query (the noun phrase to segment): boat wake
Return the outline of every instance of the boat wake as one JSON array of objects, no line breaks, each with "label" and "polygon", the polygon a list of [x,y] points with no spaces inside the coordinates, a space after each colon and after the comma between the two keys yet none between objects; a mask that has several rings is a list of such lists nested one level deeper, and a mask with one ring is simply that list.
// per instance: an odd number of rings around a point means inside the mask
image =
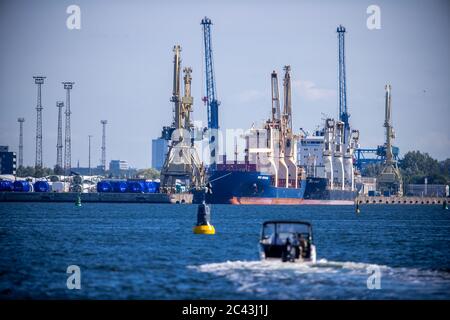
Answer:
[{"label": "boat wake", "polygon": [[[321,259],[314,264],[310,263],[284,263],[280,261],[229,261],[221,263],[213,263],[188,267],[199,272],[212,274],[219,277],[224,277],[234,285],[237,292],[246,293],[261,299],[415,299],[420,298],[427,299],[449,299],[450,273],[445,272],[407,268],[392,268],[387,266],[354,262],[340,262]],[[378,288],[374,275],[379,277]]]}]

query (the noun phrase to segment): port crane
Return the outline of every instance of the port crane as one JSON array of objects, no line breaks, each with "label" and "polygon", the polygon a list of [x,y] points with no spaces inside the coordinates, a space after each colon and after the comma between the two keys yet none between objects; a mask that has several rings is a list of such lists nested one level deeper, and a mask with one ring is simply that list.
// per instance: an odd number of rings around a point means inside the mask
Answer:
[{"label": "port crane", "polygon": [[[349,121],[350,113],[349,115],[347,106],[346,83],[345,49],[345,35],[346,29],[340,24],[337,29],[338,37],[338,60],[339,68],[338,66],[339,89],[339,120],[344,122],[344,142],[347,147],[352,143],[351,131]],[[357,169],[361,171],[368,165],[373,164],[383,164],[386,160],[387,152],[386,145],[379,145],[375,148],[363,148],[357,147],[354,151]],[[399,148],[395,146],[391,146],[391,152],[394,160],[399,161]]]},{"label": "port crane", "polygon": [[350,141],[350,136],[351,134],[349,120],[350,114],[348,113],[347,102],[346,79],[345,53],[345,35],[346,29],[341,25],[337,26],[338,40],[338,67],[339,89],[339,120],[344,123],[344,132],[343,141],[344,145],[348,145]]},{"label": "port crane", "polygon": [[384,193],[395,194],[401,196],[403,187],[402,177],[397,165],[397,162],[394,158],[392,147],[392,142],[395,137],[394,130],[392,124],[391,94],[391,86],[386,84],[385,91],[386,89],[385,98],[385,119],[384,126],[386,129],[386,141],[384,145],[386,155],[381,172],[377,179],[377,189]]},{"label": "port crane", "polygon": [[210,161],[209,169],[213,172],[216,168],[218,147],[218,131],[219,127],[218,110],[220,103],[217,98],[214,70],[212,49],[211,32],[211,27],[212,23],[210,19],[206,17],[204,17],[201,22],[203,29],[204,51],[206,83],[206,95],[203,100],[207,106],[208,128],[209,141]]},{"label": "port crane", "polygon": [[174,103],[174,118],[171,132],[171,142],[161,173],[161,186],[163,192],[171,192],[176,186],[177,180],[183,180],[187,183],[188,187],[194,188],[198,188],[204,184],[204,179],[205,175],[203,165],[200,160],[191,137],[192,125],[190,118],[192,112],[193,98],[191,94],[192,70],[189,66],[183,69],[184,77],[184,95],[181,97],[181,46],[177,45],[173,48],[174,54],[173,85],[173,89],[171,101]]}]

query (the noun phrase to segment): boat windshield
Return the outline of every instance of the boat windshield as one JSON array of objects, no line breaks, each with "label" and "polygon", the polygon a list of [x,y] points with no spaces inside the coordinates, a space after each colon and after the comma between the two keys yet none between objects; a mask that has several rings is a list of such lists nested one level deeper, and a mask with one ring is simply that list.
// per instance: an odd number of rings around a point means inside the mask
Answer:
[{"label": "boat windshield", "polygon": [[305,224],[297,223],[291,223],[281,222],[279,223],[268,223],[264,225],[262,232],[262,240],[264,243],[281,244],[285,242],[287,238],[294,242],[298,240],[300,236],[306,239],[309,237],[310,232],[309,225]]}]

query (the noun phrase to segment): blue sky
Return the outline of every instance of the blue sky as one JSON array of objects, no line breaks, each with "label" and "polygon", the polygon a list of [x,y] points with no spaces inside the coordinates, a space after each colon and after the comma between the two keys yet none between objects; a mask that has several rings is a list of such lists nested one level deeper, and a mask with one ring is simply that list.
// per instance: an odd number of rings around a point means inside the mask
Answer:
[{"label": "blue sky", "polygon": [[[206,120],[206,110],[201,100],[203,93],[203,56],[201,20],[205,15],[212,19],[215,68],[220,106],[220,127],[225,128],[248,128],[255,121],[261,121],[270,115],[270,74],[275,68],[281,76],[283,66],[289,63],[292,67],[294,127],[312,130],[321,122],[322,113],[332,116],[337,115],[337,25],[342,24],[347,28],[346,40],[348,103],[352,126],[361,130],[361,146],[372,147],[383,143],[384,85],[389,82],[392,86],[393,121],[397,137],[396,143],[403,153],[409,150],[424,150],[439,159],[450,157],[449,103],[450,99],[450,53],[449,28],[450,6],[447,1],[154,1],[0,1],[0,145],[8,145],[14,150],[18,149],[18,117],[25,117],[24,160],[26,165],[34,165],[36,114],[36,89],[32,77],[40,73],[48,77],[43,88],[44,164],[53,167],[56,161],[57,101],[65,98],[61,81],[75,81],[72,93],[72,166],[88,166],[88,134],[93,135],[92,163],[99,164],[101,141],[101,119],[108,119],[107,134],[107,159],[126,159],[135,167],[149,167],[151,160],[151,139],[159,136],[162,126],[171,124],[172,46],[181,43],[183,65],[193,68],[194,120]],[[81,7],[81,30],[66,29],[66,7],[75,3]],[[366,26],[366,7],[376,3],[381,9],[381,30],[369,30]]]}]

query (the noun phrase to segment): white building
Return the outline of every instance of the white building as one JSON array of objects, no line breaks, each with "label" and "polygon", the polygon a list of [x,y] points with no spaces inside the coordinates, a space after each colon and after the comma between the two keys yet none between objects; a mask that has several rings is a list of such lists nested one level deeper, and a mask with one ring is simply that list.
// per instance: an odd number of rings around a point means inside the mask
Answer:
[{"label": "white building", "polygon": [[372,177],[363,177],[359,176],[354,180],[356,180],[355,183],[356,184],[360,185],[360,194],[367,195],[369,194],[369,191],[376,191],[376,178]]},{"label": "white building", "polygon": [[116,175],[120,175],[123,171],[126,171],[130,169],[130,167],[127,160],[111,160],[109,166],[109,170],[112,174]]}]

